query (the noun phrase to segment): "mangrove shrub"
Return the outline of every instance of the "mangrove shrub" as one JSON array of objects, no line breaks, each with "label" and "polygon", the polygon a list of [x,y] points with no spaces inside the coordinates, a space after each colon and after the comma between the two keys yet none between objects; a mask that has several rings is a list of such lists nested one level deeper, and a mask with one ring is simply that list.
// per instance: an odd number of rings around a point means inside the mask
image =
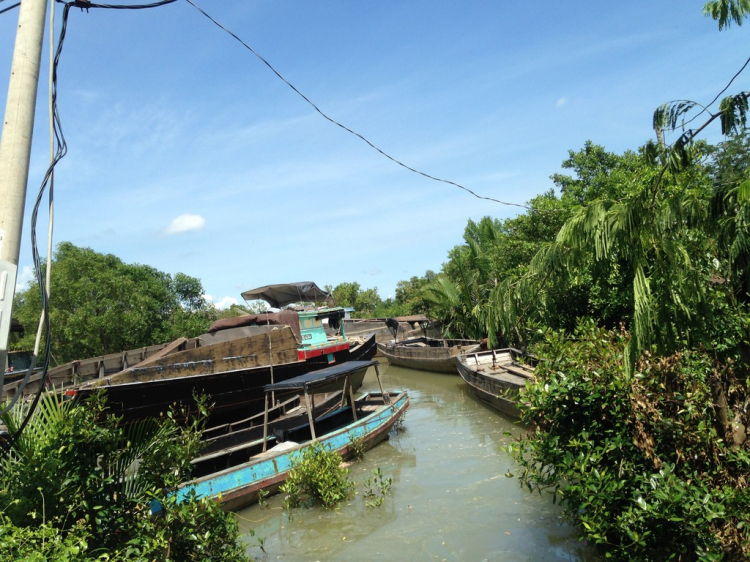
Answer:
[{"label": "mangrove shrub", "polygon": [[565,507],[565,514],[586,540],[599,546],[607,559],[625,561],[682,561],[747,560],[750,555],[750,491],[747,478],[750,473],[749,442],[735,443],[732,431],[723,424],[711,390],[715,379],[730,380],[728,396],[730,412],[748,398],[747,384],[730,363],[720,364],[703,351],[687,351],[660,358],[645,353],[633,370],[624,368],[627,334],[603,330],[588,322],[579,326],[572,338],[559,333],[548,333],[541,354],[545,358],[536,369],[536,382],[522,393],[523,420],[534,428],[512,448],[521,469],[520,481],[531,490],[548,491]]}]

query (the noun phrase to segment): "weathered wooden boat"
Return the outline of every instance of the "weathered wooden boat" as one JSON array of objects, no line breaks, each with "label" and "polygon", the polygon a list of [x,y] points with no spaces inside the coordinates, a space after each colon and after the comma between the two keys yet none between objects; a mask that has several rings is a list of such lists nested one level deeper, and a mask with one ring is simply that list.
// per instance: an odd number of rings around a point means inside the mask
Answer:
[{"label": "weathered wooden boat", "polygon": [[28,384],[23,385],[21,380],[26,374],[25,370],[20,371],[18,380],[8,381],[3,387],[3,395],[11,397],[20,392],[23,396],[34,395],[41,384],[48,384],[58,390],[77,385],[95,379],[121,372],[135,365],[143,365],[148,364],[148,360],[156,359],[177,351],[192,349],[201,346],[201,338],[180,338],[174,341],[120,352],[73,361],[49,368],[46,376],[38,369],[29,377]]},{"label": "weathered wooden boat", "polygon": [[480,401],[512,417],[520,418],[520,411],[517,404],[519,390],[534,379],[534,369],[538,360],[534,357],[512,348],[506,348],[467,354],[457,357],[457,365],[459,373],[467,385],[472,395]]},{"label": "weathered wooden boat", "polygon": [[[98,391],[106,391],[107,412],[121,416],[123,423],[160,415],[174,405],[188,413],[195,411],[195,395],[206,395],[212,407],[208,424],[212,426],[236,419],[238,415],[249,416],[263,411],[263,386],[323,368],[327,364],[299,358],[298,342],[289,326],[279,326],[262,333],[228,340],[181,352],[176,352],[103,378],[94,380],[65,391],[66,397],[83,399]],[[373,354],[374,339],[365,345],[356,345],[344,360],[361,357],[356,352],[361,349],[362,355]],[[362,371],[351,379],[356,390],[361,386],[366,371]]]},{"label": "weathered wooden boat", "polygon": [[[204,430],[202,437],[202,448],[199,456],[191,461],[193,477],[205,476],[244,462],[248,459],[248,451],[262,446],[264,431],[264,423],[269,423],[271,433],[287,430],[308,422],[303,395],[297,394],[282,400],[285,395],[275,394],[272,398],[268,412],[263,411],[246,418],[233,420],[228,423],[214,426]],[[313,418],[317,419],[341,406],[343,390],[316,396],[313,406]]]},{"label": "weathered wooden boat", "polygon": [[378,343],[387,343],[392,340],[407,339],[421,337],[441,338],[442,334],[437,323],[426,316],[421,315],[414,315],[384,318],[345,318],[343,323],[346,333],[349,337],[365,334],[375,333]]},{"label": "weathered wooden boat", "polygon": [[[353,338],[348,337],[344,328],[345,311],[344,307],[317,306],[331,297],[328,293],[320,289],[312,282],[293,283],[268,285],[243,292],[241,296],[247,301],[262,300],[275,308],[297,305],[280,311],[257,314],[249,314],[234,318],[218,320],[209,328],[209,332],[218,336],[223,329],[248,326],[287,325],[291,327],[299,341],[299,358],[321,366],[353,360],[371,360],[377,351],[374,333],[362,334]],[[299,304],[314,302],[314,306]]]},{"label": "weathered wooden boat", "polygon": [[386,343],[378,343],[378,352],[387,359],[390,364],[416,369],[455,374],[458,372],[456,361],[457,356],[479,350],[481,342],[474,340],[448,339],[442,339],[422,337],[398,341],[393,341]]},{"label": "weathered wooden boat", "polygon": [[[407,392],[390,392],[368,393],[355,401],[351,381],[357,372],[374,366],[380,384],[376,361],[356,361],[333,366],[282,382],[265,386],[265,402],[263,431],[247,430],[246,440],[235,440],[224,451],[204,449],[202,457],[193,461],[198,472],[208,470],[216,459],[231,465],[225,469],[198,477],[180,487],[177,492],[178,500],[194,492],[197,496],[217,499],[226,510],[235,510],[256,501],[260,491],[274,493],[287,478],[295,460],[315,441],[345,458],[352,455],[354,443],[370,448],[387,438],[390,430],[407,409],[409,402]],[[294,412],[271,419],[271,394],[281,392],[300,392],[299,407]],[[326,395],[329,404],[320,410],[315,406],[315,396]]]},{"label": "weathered wooden boat", "polygon": [[[207,334],[192,338],[180,338],[176,341],[71,362],[49,369],[45,377],[41,372],[32,373],[27,381],[14,380],[3,386],[3,395],[11,397],[20,392],[24,395],[33,395],[40,386],[46,384],[58,390],[84,385],[96,379],[108,379],[107,385],[122,383],[128,376],[115,376],[131,371],[134,366],[140,369],[140,381],[146,381],[149,366],[157,368],[159,373],[171,371],[172,377],[215,373],[220,370],[215,364],[210,371],[201,372],[204,352],[208,346],[258,335],[283,326],[289,326],[297,340],[297,361],[309,361],[307,369],[315,369],[351,360],[371,360],[377,351],[375,337],[371,334],[362,334],[356,337],[347,337],[342,327],[335,337],[326,335],[326,326],[338,326],[345,315],[344,309],[339,307],[296,311],[291,310],[259,315],[248,315],[216,321]],[[285,305],[305,299],[318,300],[327,294],[312,283],[267,286],[268,292],[263,294],[273,306]],[[270,365],[293,360],[289,357],[283,360],[269,359]],[[192,372],[188,373],[185,363],[193,364]],[[178,357],[176,353],[197,350]],[[223,357],[237,356],[231,353]],[[177,366],[167,369],[168,364]],[[18,373],[21,379],[25,373]]]}]

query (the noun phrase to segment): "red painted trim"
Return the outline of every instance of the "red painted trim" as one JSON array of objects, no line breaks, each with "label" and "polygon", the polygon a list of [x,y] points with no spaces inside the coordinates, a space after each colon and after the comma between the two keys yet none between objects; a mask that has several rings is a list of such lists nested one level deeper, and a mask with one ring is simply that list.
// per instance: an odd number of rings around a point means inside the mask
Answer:
[{"label": "red painted trim", "polygon": [[347,342],[342,343],[329,346],[304,350],[298,350],[298,356],[299,360],[304,360],[310,358],[342,351],[349,349],[349,343]]}]

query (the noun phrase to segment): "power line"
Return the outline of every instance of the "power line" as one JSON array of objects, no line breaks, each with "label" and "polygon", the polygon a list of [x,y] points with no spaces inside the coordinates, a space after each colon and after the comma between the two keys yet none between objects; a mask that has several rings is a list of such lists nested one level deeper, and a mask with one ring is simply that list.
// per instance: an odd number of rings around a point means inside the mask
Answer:
[{"label": "power line", "polygon": [[[715,96],[713,100],[703,107],[701,111],[687,121],[681,124],[682,128],[694,121],[704,113],[708,112],[709,108],[718,100],[720,96],[726,92],[735,80],[746,68],[750,63],[750,58],[748,58],[738,72],[732,77],[724,88]],[[680,102],[681,100],[674,100],[667,103],[670,105]]]},{"label": "power line", "polygon": [[[2,14],[20,6],[20,2],[19,2],[15,4],[1,10],[0,9],[0,14]],[[3,1],[5,0],[0,0],[0,4]]]},{"label": "power line", "polygon": [[234,33],[221,24],[199,7],[191,0],[186,1],[218,27],[231,36],[253,54],[262,62],[280,79],[324,118],[330,122],[362,140],[373,149],[396,164],[412,172],[432,180],[457,187],[471,194],[476,198],[495,202],[503,205],[519,207],[531,211],[530,207],[520,204],[507,202],[478,194],[472,190],[458,183],[431,175],[416,169],[402,162],[384,151],[361,134],[340,123],[325,113],[314,103],[283,76],[263,57]]},{"label": "power line", "polygon": [[[67,29],[70,8],[75,7],[88,10],[90,8],[126,9],[144,9],[158,7],[175,2],[177,0],[163,0],[148,4],[138,5],[115,5],[95,4],[82,0],[65,1],[55,0],[64,5],[61,28],[52,68],[52,90],[51,95],[52,117],[52,127],[57,149],[43,179],[37,195],[31,218],[31,243],[33,260],[40,292],[43,312],[45,338],[43,359],[39,386],[24,418],[16,431],[0,444],[0,458],[16,442],[25,429],[45,388],[45,383],[51,355],[51,329],[49,315],[49,305],[41,261],[39,254],[36,233],[38,215],[43,195],[51,181],[56,166],[67,153],[67,145],[63,132],[57,102],[57,74]],[[18,390],[15,398],[21,394],[33,370],[30,369]],[[5,408],[6,412],[13,406],[12,402]]]}]

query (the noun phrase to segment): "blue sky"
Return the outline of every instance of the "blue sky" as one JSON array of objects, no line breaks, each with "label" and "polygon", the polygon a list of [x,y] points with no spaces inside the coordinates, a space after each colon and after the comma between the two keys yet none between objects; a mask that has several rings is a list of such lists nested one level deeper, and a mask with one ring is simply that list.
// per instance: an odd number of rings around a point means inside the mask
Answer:
[{"label": "blue sky", "polygon": [[[59,111],[70,152],[57,168],[55,188],[55,239],[113,254],[130,263],[144,263],[173,274],[180,271],[199,278],[214,302],[225,304],[250,288],[271,283],[312,280],[321,286],[356,281],[364,288],[376,287],[383,298],[393,295],[397,281],[439,270],[450,249],[459,243],[468,219],[513,217],[521,209],[475,198],[461,189],[421,177],[391,162],[357,138],[326,121],[245,48],[183,0],[155,10],[72,10],[59,71]],[[444,1],[321,2],[194,0],[197,4],[256,50],[323,111],[410,167],[463,185],[480,195],[520,204],[553,187],[551,179],[570,149],[580,149],[587,139],[616,152],[637,148],[650,138],[652,113],[661,103],[676,99],[710,102],[749,56],[744,26],[719,32],[716,23],[702,15],[703,1],[560,2]],[[27,200],[33,201],[48,161],[45,56]],[[0,15],[0,110],[4,111],[18,10]],[[18,276],[27,280],[31,262],[28,205]],[[749,89],[743,74],[729,92]],[[41,223],[38,238],[46,241],[46,225]]]}]

